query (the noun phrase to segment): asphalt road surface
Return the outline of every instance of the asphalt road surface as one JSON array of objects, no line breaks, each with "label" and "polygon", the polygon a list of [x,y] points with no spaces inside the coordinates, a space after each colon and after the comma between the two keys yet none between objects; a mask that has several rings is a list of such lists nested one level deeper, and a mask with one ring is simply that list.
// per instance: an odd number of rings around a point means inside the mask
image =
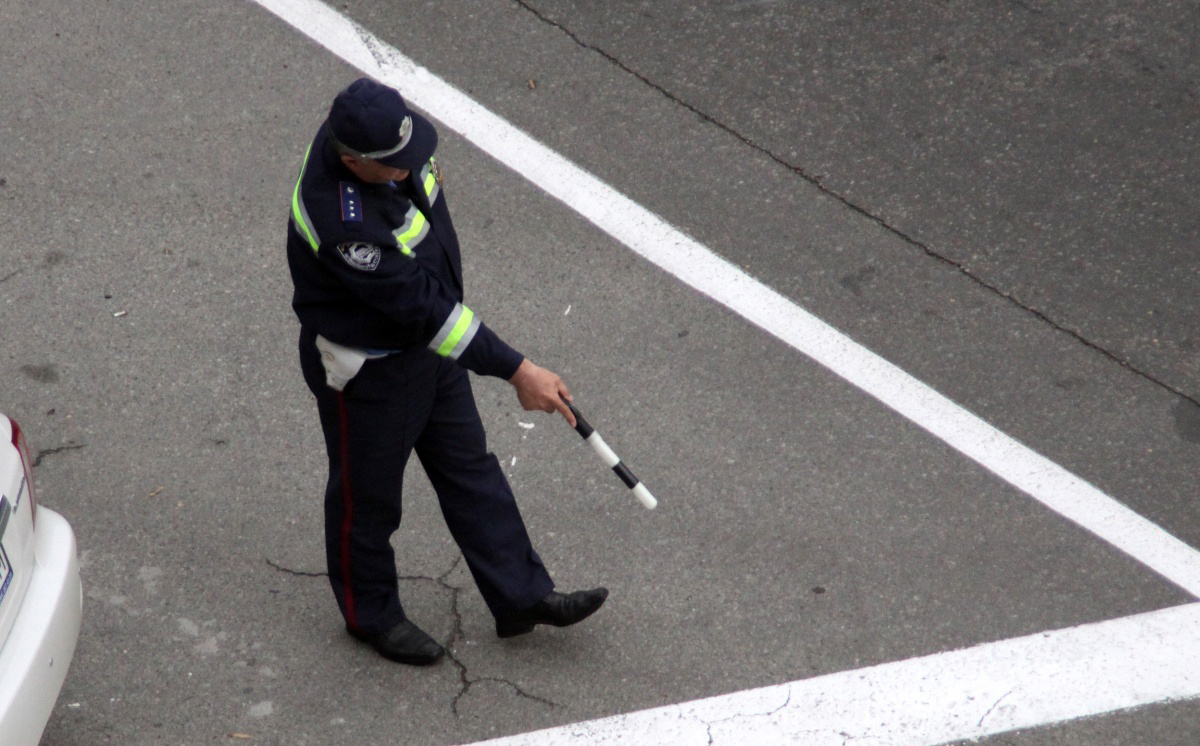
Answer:
[{"label": "asphalt road surface", "polygon": [[[0,409],[20,421],[35,449],[40,499],[69,518],[78,535],[86,602],[80,643],[44,744],[457,744],[507,736],[1167,609],[1197,600],[1191,592],[1025,494],[820,364],[639,255],[462,136],[443,127],[439,157],[464,250],[468,303],[518,350],[566,377],[582,410],[661,500],[647,513],[560,419],[521,411],[506,382],[474,379],[492,449],[506,468],[539,551],[561,587],[609,586],[610,603],[587,623],[501,642],[414,463],[396,547],[408,615],[451,648],[451,659],[430,670],[391,665],[345,635],[323,572],[320,501],[326,464],[315,409],[298,371],[284,243],[288,199],[300,160],[334,93],[361,73],[250,0],[19,1],[0,5]],[[334,5],[363,29],[863,346],[1193,547],[1200,546],[1200,182],[1200,3],[566,2],[352,0]],[[1189,698],[992,736],[996,744],[1196,743],[1200,706]]]}]

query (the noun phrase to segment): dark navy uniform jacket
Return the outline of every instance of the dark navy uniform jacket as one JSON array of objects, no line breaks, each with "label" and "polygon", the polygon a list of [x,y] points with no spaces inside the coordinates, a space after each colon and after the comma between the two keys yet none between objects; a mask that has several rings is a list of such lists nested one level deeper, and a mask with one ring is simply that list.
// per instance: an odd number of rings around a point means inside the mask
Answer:
[{"label": "dark navy uniform jacket", "polygon": [[424,347],[479,374],[510,378],[524,359],[464,306],[460,247],[440,185],[440,174],[433,159],[419,172],[413,171],[403,183],[378,185],[362,183],[342,164],[323,124],[310,147],[293,193],[288,240],[288,258],[295,289],[292,305],[303,327],[335,343],[376,353],[409,350]]}]

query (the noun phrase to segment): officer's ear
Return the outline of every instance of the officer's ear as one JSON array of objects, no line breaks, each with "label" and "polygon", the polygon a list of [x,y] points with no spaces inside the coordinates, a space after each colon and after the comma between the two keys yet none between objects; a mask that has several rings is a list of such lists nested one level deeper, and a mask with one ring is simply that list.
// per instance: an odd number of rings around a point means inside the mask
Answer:
[{"label": "officer's ear", "polygon": [[349,154],[341,154],[340,159],[347,168],[357,175],[360,175],[360,162],[357,157]]}]

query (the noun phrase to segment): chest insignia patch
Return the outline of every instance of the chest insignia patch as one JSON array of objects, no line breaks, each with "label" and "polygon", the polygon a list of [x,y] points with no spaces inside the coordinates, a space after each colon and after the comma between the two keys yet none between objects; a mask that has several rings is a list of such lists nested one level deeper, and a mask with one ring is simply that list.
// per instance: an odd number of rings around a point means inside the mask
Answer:
[{"label": "chest insignia patch", "polygon": [[362,242],[350,242],[339,244],[338,249],[339,253],[349,266],[364,271],[373,271],[378,267],[381,256],[381,248],[373,244]]}]

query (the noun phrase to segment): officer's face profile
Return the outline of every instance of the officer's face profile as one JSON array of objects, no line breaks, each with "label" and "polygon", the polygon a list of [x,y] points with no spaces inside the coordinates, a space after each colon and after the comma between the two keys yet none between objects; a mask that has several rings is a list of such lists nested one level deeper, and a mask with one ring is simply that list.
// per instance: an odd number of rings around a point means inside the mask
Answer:
[{"label": "officer's face profile", "polygon": [[354,175],[362,181],[368,183],[382,184],[391,181],[401,181],[407,178],[410,172],[406,169],[391,168],[377,161],[346,154],[341,154],[341,161]]}]

